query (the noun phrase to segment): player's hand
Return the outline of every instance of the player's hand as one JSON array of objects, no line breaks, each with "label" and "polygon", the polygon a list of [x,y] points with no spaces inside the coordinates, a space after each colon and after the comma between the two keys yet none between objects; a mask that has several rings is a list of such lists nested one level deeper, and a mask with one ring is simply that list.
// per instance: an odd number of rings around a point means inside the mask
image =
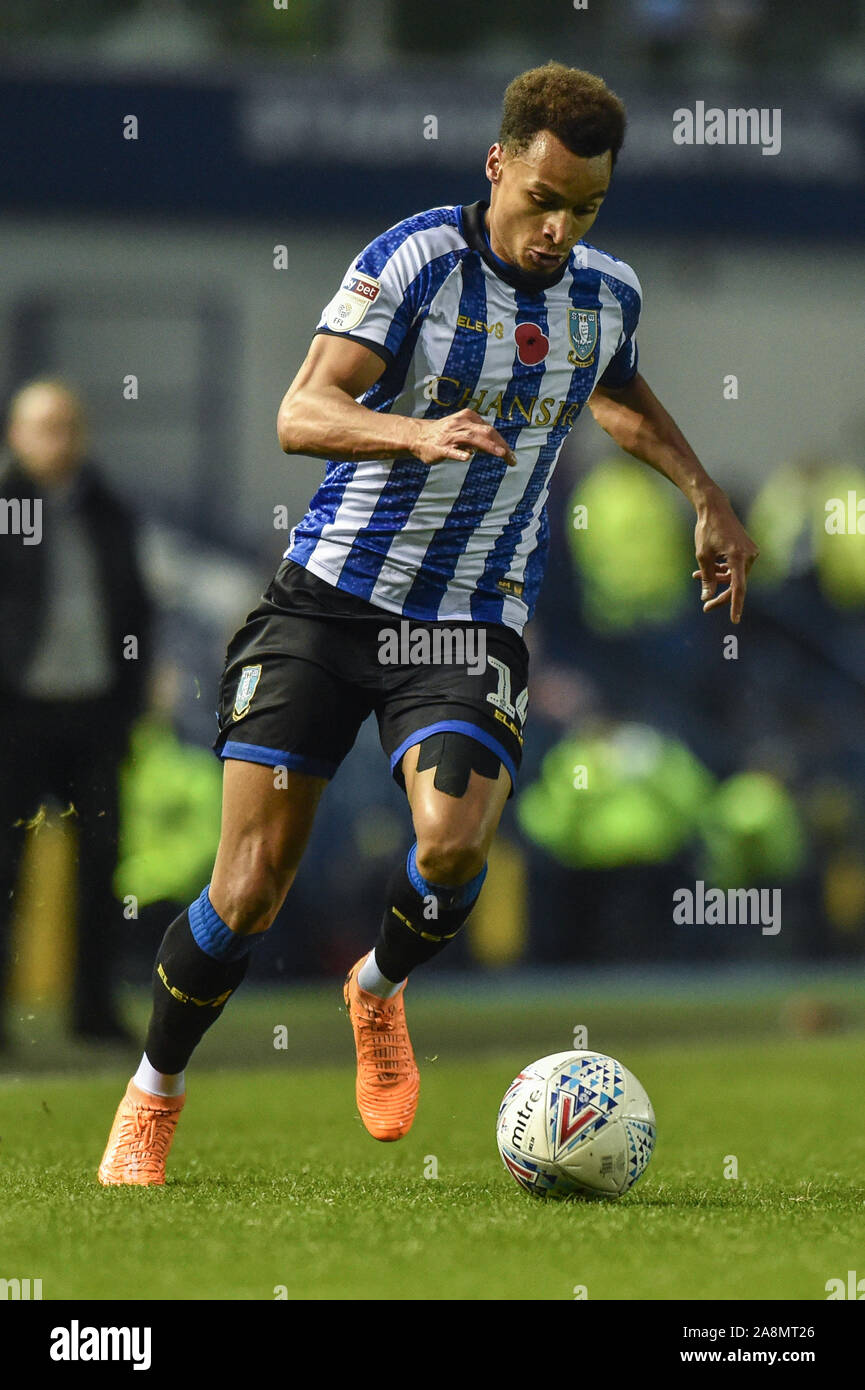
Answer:
[{"label": "player's hand", "polygon": [[[701,599],[704,613],[729,603],[731,621],[738,624],[742,614],[748,574],[759,551],[739,521],[724,494],[719,491],[711,495],[698,509],[698,519],[695,530],[695,551],[699,567],[692,576],[702,581]],[[719,584],[729,586],[717,593]]]},{"label": "player's hand", "polygon": [[418,427],[411,452],[424,463],[432,464],[448,460],[467,461],[477,452],[487,453],[504,459],[509,466],[516,465],[516,457],[502,436],[477,413],[467,408],[441,418],[415,421]]}]

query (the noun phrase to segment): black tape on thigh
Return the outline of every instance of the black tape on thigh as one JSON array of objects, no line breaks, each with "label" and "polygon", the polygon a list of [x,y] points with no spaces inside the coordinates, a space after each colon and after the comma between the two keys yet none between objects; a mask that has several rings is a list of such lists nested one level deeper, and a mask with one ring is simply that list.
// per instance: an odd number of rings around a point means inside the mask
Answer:
[{"label": "black tape on thigh", "polygon": [[457,798],[463,797],[467,789],[471,771],[497,781],[501,764],[499,757],[482,743],[469,736],[458,732],[445,730],[434,734],[423,740],[420,745],[417,767],[418,772],[435,767],[434,785],[437,790]]}]

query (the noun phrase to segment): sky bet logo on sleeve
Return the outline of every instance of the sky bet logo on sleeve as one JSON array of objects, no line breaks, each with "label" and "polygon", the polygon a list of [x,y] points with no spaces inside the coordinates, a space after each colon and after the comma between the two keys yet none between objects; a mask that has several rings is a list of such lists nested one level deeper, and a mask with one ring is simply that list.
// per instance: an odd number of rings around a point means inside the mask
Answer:
[{"label": "sky bet logo on sleeve", "polygon": [[380,281],[352,270],[348,275],[328,307],[326,322],[328,327],[335,332],[345,332],[357,327],[380,292]]},{"label": "sky bet logo on sleeve", "polygon": [[354,274],[348,278],[343,287],[349,292],[363,297],[371,303],[378,296],[380,289],[380,281],[358,274]]}]

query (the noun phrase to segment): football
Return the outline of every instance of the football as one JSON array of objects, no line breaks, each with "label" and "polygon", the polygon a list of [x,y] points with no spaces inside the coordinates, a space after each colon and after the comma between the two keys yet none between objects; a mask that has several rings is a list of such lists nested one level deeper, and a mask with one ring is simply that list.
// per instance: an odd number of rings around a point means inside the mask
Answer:
[{"label": "football", "polygon": [[618,1198],[635,1184],[647,1167],[654,1148],[656,1129],[654,1112],[647,1093],[635,1076],[616,1059],[596,1052],[576,1051],[551,1054],[527,1066],[508,1087],[498,1112],[497,1145],[506,1168],[523,1188],[537,1197]]}]

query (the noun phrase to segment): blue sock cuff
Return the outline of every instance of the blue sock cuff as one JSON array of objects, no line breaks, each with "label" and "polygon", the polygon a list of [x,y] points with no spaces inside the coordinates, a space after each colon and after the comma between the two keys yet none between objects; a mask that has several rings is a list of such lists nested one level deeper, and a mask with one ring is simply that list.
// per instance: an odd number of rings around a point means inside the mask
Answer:
[{"label": "blue sock cuff", "polygon": [[416,866],[417,841],[408,852],[406,864],[407,873],[410,881],[418,893],[423,897],[434,895],[442,908],[462,908],[471,905],[479,895],[487,873],[487,863],[476,876],[465,884],[455,887],[433,884],[422,876]]},{"label": "blue sock cuff", "polygon": [[188,917],[193,937],[200,949],[213,958],[221,960],[236,960],[248,953],[254,937],[244,936],[231,930],[215,910],[209,898],[209,883],[188,909]]}]

